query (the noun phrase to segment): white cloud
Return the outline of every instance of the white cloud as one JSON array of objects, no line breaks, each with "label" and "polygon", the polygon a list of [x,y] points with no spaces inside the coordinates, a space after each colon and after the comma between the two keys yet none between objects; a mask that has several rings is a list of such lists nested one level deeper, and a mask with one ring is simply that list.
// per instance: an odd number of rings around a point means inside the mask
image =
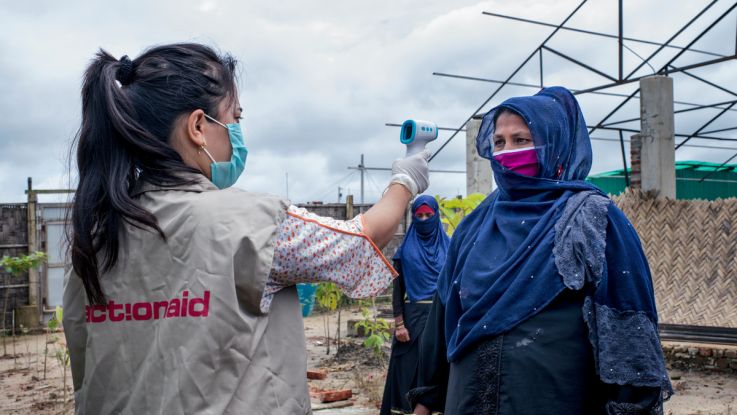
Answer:
[{"label": "white cloud", "polygon": [[[398,129],[385,127],[384,122],[399,122],[411,117],[435,120],[441,126],[457,127],[495,90],[497,85],[435,77],[432,72],[447,72],[502,80],[550,33],[551,29],[482,15],[483,10],[558,23],[578,4],[578,0],[558,1],[397,1],[349,2],[334,0],[318,2],[264,2],[227,0],[133,1],[115,4],[90,1],[5,2],[0,7],[3,23],[0,28],[0,110],[4,115],[0,121],[0,201],[23,201],[26,177],[33,176],[36,183],[55,187],[66,175],[69,145],[79,123],[79,90],[83,71],[99,46],[118,56],[135,56],[148,46],[176,41],[198,41],[214,45],[239,57],[243,66],[241,98],[245,111],[244,130],[250,151],[246,174],[237,185],[253,190],[285,194],[285,172],[290,172],[290,197],[297,202],[320,197],[337,200],[337,186],[348,188],[358,196],[360,185],[355,175],[342,181],[364,153],[367,165],[385,167],[405,152],[398,140]],[[662,0],[626,4],[625,35],[664,41],[702,7],[700,3],[683,0],[671,3],[664,14]],[[616,73],[616,42],[561,32],[549,45],[612,75]],[[602,78],[546,53],[546,83],[578,88],[604,83]],[[573,26],[616,34],[616,2],[590,0],[569,24]],[[707,87],[685,76],[674,76],[676,99],[705,103],[729,99],[732,95]],[[465,133],[461,133],[433,162],[433,169],[463,169],[465,165]],[[730,18],[696,46],[725,53],[733,53],[734,19]],[[594,173],[621,167],[618,143],[594,142]],[[595,122],[617,105],[618,99],[582,95],[581,104],[588,121]],[[433,174],[430,192],[450,196],[465,192],[465,176]],[[735,63],[729,63],[693,72],[736,89],[734,78]],[[676,41],[683,45],[727,7],[719,4]],[[375,200],[389,175],[370,172],[365,184],[367,200]],[[724,161],[725,152],[680,150],[677,157]],[[679,131],[692,131],[709,116],[707,112],[677,119]],[[516,76],[515,81],[537,83],[539,77],[536,58]],[[509,96],[534,93],[535,89],[512,87],[504,89],[486,108]],[[615,118],[636,117],[640,110],[634,101]],[[638,53],[646,57],[654,47],[628,43]],[[625,53],[625,67],[631,69],[640,61],[635,55]],[[732,112],[718,125],[737,124]],[[680,63],[703,59],[703,55],[684,56]],[[450,135],[445,132],[430,148],[436,148]],[[594,136],[616,137],[613,132],[597,131]],[[637,87],[629,85],[611,91],[628,92]]]}]

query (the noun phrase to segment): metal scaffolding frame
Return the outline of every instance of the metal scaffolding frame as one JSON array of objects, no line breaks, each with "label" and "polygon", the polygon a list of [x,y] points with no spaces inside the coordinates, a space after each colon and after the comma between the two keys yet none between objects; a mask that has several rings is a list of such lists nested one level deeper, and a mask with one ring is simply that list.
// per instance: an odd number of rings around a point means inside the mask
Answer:
[{"label": "metal scaffolding frame", "polygon": [[[703,29],[685,45],[676,45],[672,43],[721,0],[712,0],[675,32],[669,39],[662,43],[649,40],[624,36],[624,25],[623,0],[618,0],[618,34],[606,33],[567,26],[572,17],[576,15],[589,0],[583,0],[559,24],[483,11],[483,15],[535,25],[553,28],[553,30],[503,81],[463,75],[434,72],[434,76],[493,83],[498,85],[484,102],[457,128],[441,128],[452,132],[430,159],[435,158],[465,127],[468,122],[475,116],[507,86],[517,86],[535,88],[545,88],[545,67],[544,53],[557,56],[605,79],[610,82],[598,86],[582,89],[570,88],[575,95],[594,94],[623,98],[615,107],[597,122],[588,126],[590,134],[597,130],[609,130],[618,132],[624,170],[627,171],[626,155],[624,149],[624,132],[636,133],[640,130],[615,126],[640,119],[638,118],[610,121],[630,100],[639,99],[639,88],[628,94],[606,92],[607,89],[637,82],[644,77],[658,74],[668,76],[675,73],[679,73],[737,98],[736,92],[689,72],[691,69],[702,68],[737,59],[737,34],[735,38],[734,54],[726,55],[692,47],[701,39],[709,33],[737,8],[737,1],[733,0],[730,6]],[[617,76],[611,75],[548,45],[555,35],[563,31],[582,33],[593,37],[614,39],[618,39]],[[690,107],[674,111],[676,114],[707,109],[719,109],[719,112],[690,134],[676,133],[675,137],[685,138],[676,145],[676,150],[682,147],[692,147],[728,149],[723,147],[700,146],[685,144],[694,139],[725,141],[737,141],[737,138],[714,136],[713,134],[737,129],[733,127],[707,130],[709,126],[726,114],[736,111],[737,99],[728,101],[706,104],[682,101],[675,101],[673,103]],[[514,77],[536,56],[539,62],[539,85],[513,81]],[[643,58],[627,46],[625,42],[653,45],[659,47],[648,56]],[[685,52],[709,56],[706,60],[682,66],[673,65]],[[643,60],[625,76],[624,72],[624,52],[625,48]],[[677,54],[656,70],[650,62],[666,49],[679,50]],[[635,76],[646,65],[653,69],[653,73],[643,76]],[[723,165],[735,158],[736,154],[725,161]],[[396,126],[387,122],[386,126]]]}]

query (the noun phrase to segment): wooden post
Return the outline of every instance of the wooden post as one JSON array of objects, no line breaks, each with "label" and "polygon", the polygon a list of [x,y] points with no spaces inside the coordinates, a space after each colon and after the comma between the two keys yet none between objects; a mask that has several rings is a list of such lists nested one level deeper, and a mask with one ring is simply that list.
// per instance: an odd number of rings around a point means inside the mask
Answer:
[{"label": "wooden post", "polygon": [[[32,178],[28,177],[28,201],[27,210],[28,254],[31,254],[37,251],[37,245],[36,232],[37,224],[36,219],[37,201],[37,196],[32,187]],[[39,293],[39,278],[37,268],[31,268],[29,271],[29,282],[28,305],[31,306],[37,306],[39,303],[38,299]]]},{"label": "wooden post", "polygon": [[346,200],[346,220],[350,220],[353,219],[354,215],[353,195],[347,195]]},{"label": "wooden post", "polygon": [[[28,305],[17,307],[14,311],[17,315],[17,322],[28,328],[35,328],[40,326],[42,314],[41,309],[41,303],[39,299],[40,292],[39,275],[37,268],[31,268],[28,272]],[[37,205],[37,194],[32,187],[32,180],[29,176],[28,181],[28,188],[26,192],[28,194],[27,211],[27,243],[28,255],[38,250],[36,234],[37,223],[36,219]]]}]

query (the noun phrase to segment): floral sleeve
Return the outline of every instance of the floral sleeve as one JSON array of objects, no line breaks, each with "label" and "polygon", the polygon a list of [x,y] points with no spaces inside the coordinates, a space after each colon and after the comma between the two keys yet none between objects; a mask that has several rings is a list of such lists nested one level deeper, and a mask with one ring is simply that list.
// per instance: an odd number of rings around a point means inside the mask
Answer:
[{"label": "floral sleeve", "polygon": [[268,312],[274,293],[284,288],[298,283],[319,282],[333,282],[350,298],[364,298],[374,296],[386,289],[397,274],[378,248],[364,232],[365,227],[362,214],[349,221],[337,220],[312,214],[305,209],[291,206],[288,211],[288,217],[283,223],[277,239],[271,272],[261,302],[261,312]]}]

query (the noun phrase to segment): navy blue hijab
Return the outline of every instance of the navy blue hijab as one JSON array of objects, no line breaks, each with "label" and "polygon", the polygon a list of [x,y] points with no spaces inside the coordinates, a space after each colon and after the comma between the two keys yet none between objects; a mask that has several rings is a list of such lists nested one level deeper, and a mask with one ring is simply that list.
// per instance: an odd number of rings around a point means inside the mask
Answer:
[{"label": "navy blue hijab", "polygon": [[[657,318],[649,268],[636,233],[622,213],[594,186],[584,181],[591,167],[592,150],[584,119],[575,97],[564,87],[545,88],[535,95],[508,99],[485,115],[477,139],[477,148],[480,155],[491,160],[491,165],[498,188],[461,223],[454,233],[445,266],[438,282],[438,297],[445,307],[445,334],[449,361],[455,361],[480,340],[504,333],[541,311],[565,289],[584,289],[587,293],[584,311],[600,377],[607,383],[660,386],[666,391],[670,390],[657,335]],[[502,109],[510,110],[522,117],[529,127],[538,156],[540,171],[538,177],[523,176],[510,171],[493,159],[492,152],[495,115]]]},{"label": "navy blue hijab", "polygon": [[[412,222],[401,245],[392,259],[400,261],[401,270],[407,295],[410,301],[420,301],[433,297],[437,286],[437,280],[445,261],[450,239],[446,234],[441,223],[438,204],[434,197],[426,195],[420,195],[411,206],[412,216]],[[435,215],[425,220],[420,220],[415,217],[416,210],[422,205],[426,205],[434,211]]]}]

